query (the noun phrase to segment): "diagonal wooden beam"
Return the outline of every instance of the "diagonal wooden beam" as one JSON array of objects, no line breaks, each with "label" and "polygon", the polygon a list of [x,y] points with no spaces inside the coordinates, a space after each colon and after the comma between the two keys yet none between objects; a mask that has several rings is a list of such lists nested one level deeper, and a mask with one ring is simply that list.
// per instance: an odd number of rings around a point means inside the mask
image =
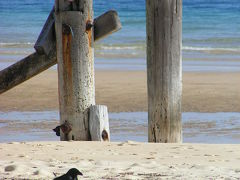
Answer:
[{"label": "diagonal wooden beam", "polygon": [[0,94],[5,92],[10,89],[16,86],[25,81],[38,74],[52,66],[57,63],[56,55],[56,51],[54,50],[47,56],[43,54],[44,55],[40,55],[36,52],[28,56],[14,64],[5,69],[1,71],[0,72]]},{"label": "diagonal wooden beam", "polygon": [[[35,46],[37,52],[34,53],[28,56],[7,68],[0,71],[0,94],[1,94],[20,84],[34,76],[49,68],[57,63],[56,55],[56,51],[55,32],[53,36],[50,34],[56,31],[48,27],[51,26],[53,29],[54,27],[50,21],[52,21],[52,18],[48,18],[40,35]],[[121,24],[118,16],[116,11],[109,11],[94,20],[94,40],[96,41],[112,33],[121,29]],[[51,13],[55,11],[51,11],[49,17],[51,17]]]},{"label": "diagonal wooden beam", "polygon": [[[94,40],[96,41],[105,37],[121,29],[121,24],[120,20],[116,11],[112,10],[110,10],[95,19],[94,20]],[[49,15],[45,24],[34,46],[35,50],[40,54],[44,54],[49,55],[50,51],[56,48],[56,44],[55,25],[54,12],[54,8],[53,8]]]}]

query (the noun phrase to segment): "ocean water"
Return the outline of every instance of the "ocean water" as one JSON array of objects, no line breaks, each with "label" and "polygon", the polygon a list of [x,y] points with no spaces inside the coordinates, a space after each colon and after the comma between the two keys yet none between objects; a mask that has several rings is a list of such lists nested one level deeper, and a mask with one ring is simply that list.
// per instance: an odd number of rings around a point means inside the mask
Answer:
[{"label": "ocean water", "polygon": [[[240,0],[183,0],[183,60],[197,60],[198,57],[201,60],[219,60],[223,61],[236,60],[240,59]],[[0,0],[0,61],[15,61],[29,53],[33,52],[33,46],[50,11],[54,3],[54,0],[46,0],[42,1],[36,0],[16,0],[6,1]],[[95,51],[96,61],[100,58],[112,60],[113,59],[134,59],[145,60],[146,55],[145,51],[146,47],[145,40],[146,34],[145,21],[146,23],[145,12],[145,0],[94,0],[94,6],[95,16],[98,16],[108,10],[113,9],[118,11],[123,26],[122,30],[100,41],[95,44]]]}]

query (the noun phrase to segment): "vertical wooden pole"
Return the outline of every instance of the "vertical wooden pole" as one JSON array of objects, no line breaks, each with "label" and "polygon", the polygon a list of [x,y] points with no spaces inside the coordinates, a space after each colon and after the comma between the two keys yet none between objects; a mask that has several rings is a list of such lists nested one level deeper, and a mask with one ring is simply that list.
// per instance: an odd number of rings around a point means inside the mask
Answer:
[{"label": "vertical wooden pole", "polygon": [[146,26],[147,32],[147,55],[148,99],[148,136],[149,142],[177,143],[182,141],[181,108],[182,84],[182,59],[181,55],[182,37],[182,0],[146,0],[147,22]]},{"label": "vertical wooden pole", "polygon": [[92,29],[93,19],[92,0],[76,0],[72,1],[64,0],[55,0],[55,22],[57,49],[58,72],[59,88],[60,121],[64,125],[68,126],[69,131],[65,134],[61,131],[61,140],[91,140],[90,137],[88,122],[88,109],[90,106],[95,104],[95,88],[94,71],[93,28]]},{"label": "vertical wooden pole", "polygon": [[92,141],[110,141],[110,133],[109,124],[108,111],[106,106],[102,105],[94,105],[96,106],[91,106],[89,109],[89,127]]}]

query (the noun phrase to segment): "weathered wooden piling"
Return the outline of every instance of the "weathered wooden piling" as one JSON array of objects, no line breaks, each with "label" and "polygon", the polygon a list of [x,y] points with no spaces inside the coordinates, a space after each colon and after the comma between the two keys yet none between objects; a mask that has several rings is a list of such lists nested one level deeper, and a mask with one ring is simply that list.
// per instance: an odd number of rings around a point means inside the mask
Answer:
[{"label": "weathered wooden piling", "polygon": [[181,55],[182,37],[182,0],[146,0],[147,20],[146,26],[147,32],[147,71],[148,93],[148,138],[149,142],[177,143],[182,141],[181,108],[182,84],[182,59]]},{"label": "weathered wooden piling", "polygon": [[93,30],[93,19],[92,0],[71,1],[73,2],[62,0],[55,0],[55,27],[56,31],[57,53],[58,68],[59,90],[60,121],[62,125],[67,122],[71,125],[71,130],[66,137],[61,131],[61,140],[91,140],[90,135],[88,121],[88,109],[90,106],[95,104],[95,90],[94,67]]}]

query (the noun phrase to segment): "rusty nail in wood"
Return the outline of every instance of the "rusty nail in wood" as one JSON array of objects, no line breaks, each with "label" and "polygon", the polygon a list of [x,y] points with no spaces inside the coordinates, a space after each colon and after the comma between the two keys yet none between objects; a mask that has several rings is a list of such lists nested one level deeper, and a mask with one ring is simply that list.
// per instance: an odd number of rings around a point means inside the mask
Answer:
[{"label": "rusty nail in wood", "polygon": [[93,24],[89,19],[86,24],[86,31],[89,31],[94,25]]},{"label": "rusty nail in wood", "polygon": [[108,134],[106,130],[103,130],[102,133],[102,139],[105,141],[109,141],[109,139]]},{"label": "rusty nail in wood", "polygon": [[64,134],[68,134],[72,129],[68,121],[65,121],[64,124],[60,125],[60,127],[62,131]]},{"label": "rusty nail in wood", "polygon": [[71,26],[67,24],[63,24],[62,28],[63,26],[63,34],[69,35],[71,32],[73,38],[74,34],[72,29]]}]

